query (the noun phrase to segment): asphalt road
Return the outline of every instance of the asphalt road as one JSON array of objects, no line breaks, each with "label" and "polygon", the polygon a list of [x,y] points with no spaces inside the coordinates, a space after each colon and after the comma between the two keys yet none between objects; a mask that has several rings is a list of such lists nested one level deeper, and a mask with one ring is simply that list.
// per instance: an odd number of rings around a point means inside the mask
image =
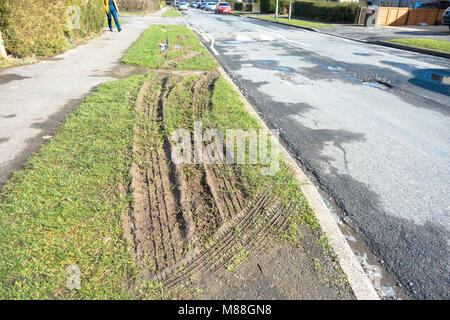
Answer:
[{"label": "asphalt road", "polygon": [[411,297],[426,299],[450,299],[449,257],[450,191],[450,60],[378,46],[365,44],[299,29],[228,15],[217,15],[191,8],[185,15],[190,26],[198,31],[203,41],[238,85],[269,126],[280,130],[283,141],[297,160],[314,178],[324,195],[337,207],[342,219],[364,240],[371,250],[397,278]]}]

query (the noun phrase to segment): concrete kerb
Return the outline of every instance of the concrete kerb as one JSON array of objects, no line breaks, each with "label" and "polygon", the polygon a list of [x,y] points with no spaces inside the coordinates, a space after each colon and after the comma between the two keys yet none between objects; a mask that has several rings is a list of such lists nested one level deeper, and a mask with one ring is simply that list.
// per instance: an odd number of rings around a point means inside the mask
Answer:
[{"label": "concrete kerb", "polygon": [[438,51],[422,48],[413,47],[405,45],[399,44],[383,41],[375,41],[373,42],[368,42],[370,43],[392,48],[409,51],[424,54],[450,59],[450,53],[449,53]]},{"label": "concrete kerb", "polygon": [[[380,298],[371,282],[362,268],[355,255],[346,240],[332,214],[324,202],[318,190],[303,171],[285,148],[280,143],[279,147],[280,155],[287,165],[293,176],[300,185],[302,192],[316,216],[321,227],[335,253],[337,254],[340,265],[343,271],[347,276],[350,285],[355,295],[358,300],[379,300]],[[230,84],[237,93],[244,104],[245,108],[260,124],[267,134],[272,132],[270,130],[227,73],[219,64],[218,69],[220,73]],[[186,26],[190,28],[189,22],[185,19]],[[208,48],[200,41],[205,48],[210,52]]]}]

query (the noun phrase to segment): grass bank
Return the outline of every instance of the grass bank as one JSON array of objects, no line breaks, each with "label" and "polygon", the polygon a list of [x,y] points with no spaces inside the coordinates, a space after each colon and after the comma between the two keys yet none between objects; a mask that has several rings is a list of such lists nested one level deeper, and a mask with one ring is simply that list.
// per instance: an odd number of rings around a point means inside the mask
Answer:
[{"label": "grass bank", "polygon": [[450,53],[450,41],[444,40],[429,39],[417,38],[409,38],[407,39],[397,39],[389,40],[388,42],[414,47],[421,48],[429,49],[438,51]]},{"label": "grass bank", "polygon": [[164,17],[180,17],[183,15],[177,10],[173,9],[169,9],[161,15]]}]

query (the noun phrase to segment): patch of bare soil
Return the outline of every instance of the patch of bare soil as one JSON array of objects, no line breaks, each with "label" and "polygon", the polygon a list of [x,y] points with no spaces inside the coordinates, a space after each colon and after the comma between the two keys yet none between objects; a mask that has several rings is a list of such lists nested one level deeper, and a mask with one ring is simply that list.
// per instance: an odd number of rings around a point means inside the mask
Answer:
[{"label": "patch of bare soil", "polygon": [[[167,290],[185,288],[207,287],[206,298],[227,296],[227,290],[221,296],[221,286],[214,282],[239,270],[242,262],[260,257],[269,243],[286,228],[290,217],[294,210],[293,205],[283,204],[267,190],[252,197],[248,192],[238,166],[200,164],[194,165],[176,164],[172,162],[173,145],[169,137],[167,113],[175,108],[179,115],[179,125],[190,126],[211,108],[210,99],[218,74],[214,71],[185,74],[159,70],[148,77],[140,90],[136,103],[136,121],[134,129],[133,160],[130,169],[131,182],[127,191],[133,196],[133,211],[121,218],[125,233],[142,274],[146,279],[158,281]],[[296,266],[299,260],[289,261],[290,252],[284,258],[285,273]],[[270,264],[277,256],[272,253],[264,261]],[[280,271],[266,268],[274,276]],[[195,77],[195,81],[185,81],[186,77]]]},{"label": "patch of bare soil", "polygon": [[276,237],[266,237],[262,246],[256,254],[252,254],[236,268],[235,272],[218,272],[215,277],[210,277],[201,281],[199,287],[203,291],[198,298],[203,299],[254,300],[259,299],[270,300],[274,299],[315,300],[326,300],[356,299],[342,272],[338,267],[338,263],[327,254],[323,252],[323,248],[317,243],[317,237],[309,227],[301,225],[297,233],[298,243],[294,244],[290,242],[278,241]]}]

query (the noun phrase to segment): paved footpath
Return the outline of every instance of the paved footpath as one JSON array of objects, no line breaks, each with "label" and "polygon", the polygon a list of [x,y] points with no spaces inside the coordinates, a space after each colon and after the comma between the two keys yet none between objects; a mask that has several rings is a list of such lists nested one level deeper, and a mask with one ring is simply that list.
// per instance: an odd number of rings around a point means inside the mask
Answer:
[{"label": "paved footpath", "polygon": [[355,25],[346,26],[339,25],[337,26],[316,28],[320,31],[355,39],[369,41],[373,41],[409,38],[421,38],[439,40],[450,40],[450,29],[446,26],[378,26],[373,28]]},{"label": "paved footpath", "polygon": [[[125,22],[122,33],[107,31],[97,38],[64,53],[36,64],[10,68],[0,71],[0,187],[4,184],[13,171],[20,169],[26,159],[40,148],[52,131],[58,127],[63,119],[88,95],[101,83],[118,79],[133,74],[136,68],[120,65],[120,59],[131,45],[135,42],[142,32],[152,24],[159,23],[167,23],[169,19],[160,17],[164,9],[157,13],[145,16],[125,15],[121,17]],[[175,22],[180,19],[170,19],[171,23]]]}]

